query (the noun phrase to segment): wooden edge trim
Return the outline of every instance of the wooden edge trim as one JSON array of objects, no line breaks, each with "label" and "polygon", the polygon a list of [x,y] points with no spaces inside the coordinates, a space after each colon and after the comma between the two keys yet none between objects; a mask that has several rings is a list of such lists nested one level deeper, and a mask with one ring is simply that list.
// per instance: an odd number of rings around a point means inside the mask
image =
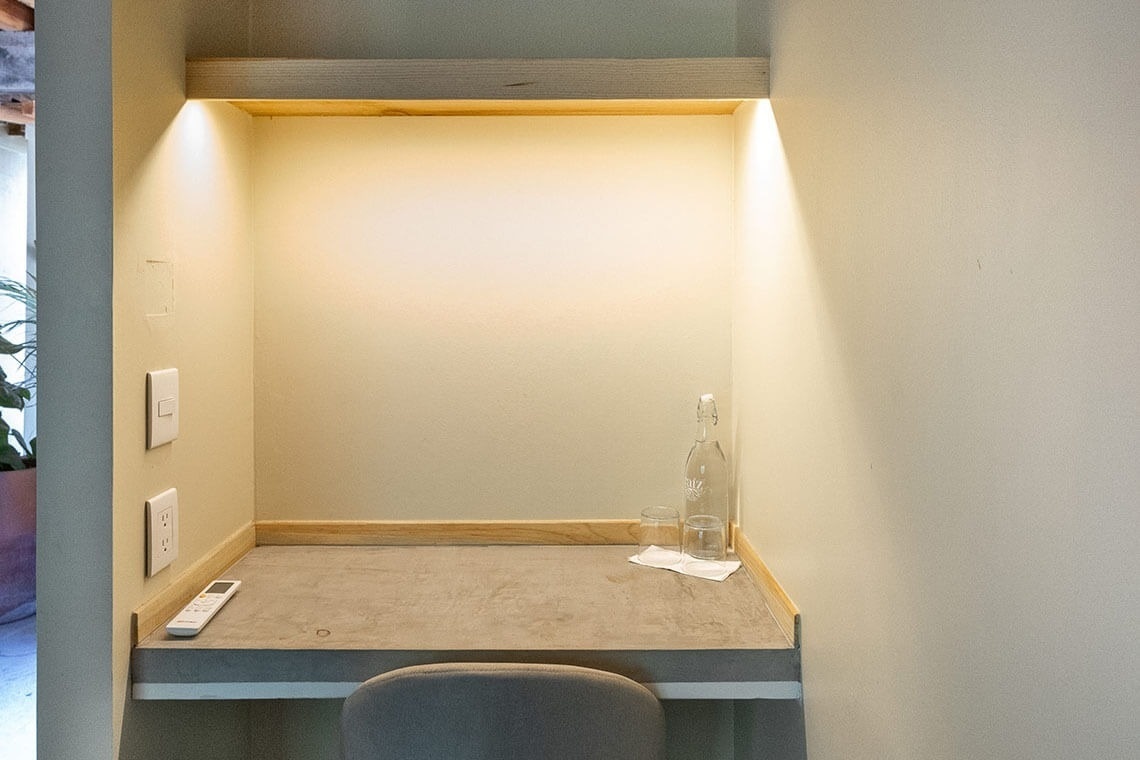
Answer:
[{"label": "wooden edge trim", "polygon": [[255,546],[255,533],[254,524],[250,522],[222,542],[210,553],[200,559],[173,579],[172,582],[134,610],[132,629],[132,646],[136,644],[163,625],[197,593]]},{"label": "wooden edge trim", "polygon": [[339,116],[362,117],[437,116],[594,116],[723,115],[732,114],[744,100],[740,98],[719,99],[650,99],[640,100],[622,99],[508,100],[486,99],[477,100],[345,99],[339,100],[317,99],[232,99],[227,102],[253,116],[288,117]]},{"label": "wooden edge trim", "polygon": [[627,519],[603,520],[551,520],[421,521],[256,521],[256,545],[417,545],[446,544],[569,545],[636,544],[639,521]]},{"label": "wooden edge trim", "polygon": [[749,541],[739,525],[733,524],[733,542],[735,552],[760,589],[770,611],[780,627],[792,642],[795,648],[799,648],[801,643],[801,622],[799,609],[784,590]]},{"label": "wooden edge trim", "polygon": [[530,100],[615,98],[619,99],[768,98],[769,61],[765,58],[722,57],[716,58],[645,59],[332,59],[231,58],[186,60],[186,94],[189,99],[257,100],[262,99],[373,99],[484,100],[489,99]]}]

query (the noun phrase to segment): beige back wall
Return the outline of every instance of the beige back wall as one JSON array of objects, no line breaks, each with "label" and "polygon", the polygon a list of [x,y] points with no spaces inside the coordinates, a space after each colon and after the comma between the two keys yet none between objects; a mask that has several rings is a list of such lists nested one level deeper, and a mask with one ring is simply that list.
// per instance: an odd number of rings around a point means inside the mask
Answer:
[{"label": "beige back wall", "polygon": [[1140,7],[1135,2],[1100,2],[1078,6],[1008,1],[942,4],[777,3],[773,39],[773,116],[761,106],[740,123],[740,241],[734,375],[742,510],[747,531],[803,611],[805,692],[809,755],[813,760],[1126,758],[1137,756],[1140,658],[1140,521],[1138,514],[1140,430],[1140,229],[1136,224],[1140,186],[1136,46]]},{"label": "beige back wall", "polygon": [[731,361],[732,117],[508,117],[254,120],[254,243],[256,262],[256,471],[258,519],[632,518],[644,504],[680,502],[680,472],[690,441],[698,393],[720,393],[727,409]]}]

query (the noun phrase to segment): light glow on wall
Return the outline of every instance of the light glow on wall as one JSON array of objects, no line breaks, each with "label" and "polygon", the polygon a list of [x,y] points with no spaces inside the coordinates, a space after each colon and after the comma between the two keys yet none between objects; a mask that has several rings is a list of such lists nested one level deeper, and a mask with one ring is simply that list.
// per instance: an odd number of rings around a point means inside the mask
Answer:
[{"label": "light glow on wall", "polygon": [[633,518],[644,504],[679,500],[681,465],[691,439],[691,410],[699,392],[728,393],[732,240],[732,122],[730,116],[666,117],[514,117],[254,118],[254,241],[257,296],[257,511],[260,519]]},{"label": "light glow on wall", "polygon": [[[839,475],[816,471],[813,464],[828,454],[811,441],[807,430],[833,430],[832,446],[843,447],[843,436],[858,428],[850,415],[850,399],[837,397],[847,387],[837,355],[836,339],[813,248],[770,100],[747,103],[736,112],[735,249],[733,331],[733,425],[737,467],[736,482],[741,524],[755,545],[769,551],[772,536],[760,533],[773,500],[782,498],[799,478],[814,482]],[[827,525],[801,526],[824,544],[836,535]],[[782,562],[796,563],[796,555],[781,558]]]},{"label": "light glow on wall", "polygon": [[173,143],[170,147],[177,152],[177,168],[189,200],[195,204],[208,203],[213,188],[229,173],[229,166],[233,159],[219,137],[226,132],[218,122],[220,110],[229,108],[225,104],[200,101],[187,101],[171,124],[168,137]]}]

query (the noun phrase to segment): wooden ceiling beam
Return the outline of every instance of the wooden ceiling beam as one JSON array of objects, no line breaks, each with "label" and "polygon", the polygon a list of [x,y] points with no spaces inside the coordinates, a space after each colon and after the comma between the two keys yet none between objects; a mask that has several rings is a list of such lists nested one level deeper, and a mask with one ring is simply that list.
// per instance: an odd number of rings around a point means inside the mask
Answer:
[{"label": "wooden ceiling beam", "polygon": [[0,30],[7,31],[30,31],[34,29],[34,5],[29,5],[18,0],[0,0]]},{"label": "wooden ceiling beam", "polygon": [[18,103],[4,104],[0,104],[0,122],[4,122],[18,124],[32,124],[35,120],[35,106],[34,101],[25,101]]}]

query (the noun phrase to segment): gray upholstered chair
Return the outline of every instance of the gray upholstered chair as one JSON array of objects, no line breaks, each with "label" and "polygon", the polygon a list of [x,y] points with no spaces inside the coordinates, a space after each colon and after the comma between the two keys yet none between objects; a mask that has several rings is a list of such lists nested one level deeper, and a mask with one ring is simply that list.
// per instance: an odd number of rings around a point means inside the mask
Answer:
[{"label": "gray upholstered chair", "polygon": [[382,674],[364,683],[345,701],[341,718],[343,760],[629,760],[664,760],[664,721],[662,707],[650,690],[623,676],[593,669],[561,665],[452,663],[409,667]]}]

